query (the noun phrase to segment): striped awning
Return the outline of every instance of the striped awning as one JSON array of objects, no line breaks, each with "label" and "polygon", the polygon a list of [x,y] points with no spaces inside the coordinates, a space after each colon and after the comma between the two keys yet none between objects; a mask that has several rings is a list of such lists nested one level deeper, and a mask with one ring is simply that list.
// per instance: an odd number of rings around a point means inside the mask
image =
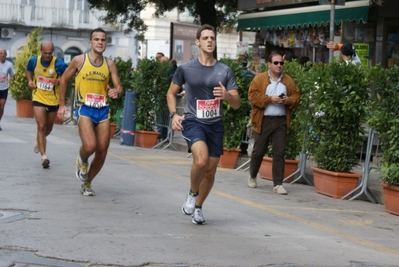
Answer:
[{"label": "striped awning", "polygon": [[[237,31],[242,30],[276,29],[293,28],[320,25],[327,25],[330,21],[331,5],[316,5],[318,6],[303,7],[270,11],[258,12],[239,15],[238,22]],[[344,21],[353,21],[366,23],[368,18],[369,6],[369,0],[359,0],[359,1],[346,2],[345,6],[335,6],[335,23],[338,24]]]}]

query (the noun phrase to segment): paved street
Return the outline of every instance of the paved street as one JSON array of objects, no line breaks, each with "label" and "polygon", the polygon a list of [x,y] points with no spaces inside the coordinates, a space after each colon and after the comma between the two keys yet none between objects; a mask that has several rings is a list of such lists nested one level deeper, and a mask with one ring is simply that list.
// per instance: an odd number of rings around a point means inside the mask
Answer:
[{"label": "paved street", "polygon": [[112,139],[106,164],[91,185],[98,195],[94,197],[84,197],[79,193],[80,183],[75,176],[75,160],[80,143],[76,125],[55,125],[53,132],[48,138],[48,156],[51,162],[49,169],[42,169],[39,155],[33,153],[32,148],[36,130],[35,120],[15,117],[15,101],[9,97],[1,124],[3,129],[0,133],[0,267],[18,267],[149,266],[292,266],[344,267],[399,266],[399,217],[386,213],[383,205],[357,200],[351,201],[334,199],[315,193],[313,187],[301,184],[285,185],[289,195],[282,196],[272,193],[272,182],[264,180],[258,181],[258,188],[252,190],[246,186],[247,172],[224,169],[218,170],[214,188],[203,207],[206,224],[201,226],[192,224],[191,217],[182,214],[181,207],[189,187],[189,173],[192,159],[186,157],[187,153],[170,149],[147,149],[131,146],[119,145],[118,139]]}]

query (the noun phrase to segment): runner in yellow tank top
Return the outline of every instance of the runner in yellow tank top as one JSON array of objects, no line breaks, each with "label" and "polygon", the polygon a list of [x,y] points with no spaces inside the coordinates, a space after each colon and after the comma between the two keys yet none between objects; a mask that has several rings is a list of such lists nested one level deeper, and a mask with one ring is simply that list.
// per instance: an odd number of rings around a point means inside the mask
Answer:
[{"label": "runner in yellow tank top", "polygon": [[32,100],[41,103],[45,105],[54,106],[58,106],[59,98],[59,91],[58,80],[54,85],[54,82],[59,76],[56,71],[55,65],[56,57],[52,57],[50,62],[48,66],[43,66],[42,61],[42,56],[38,56],[36,62],[36,66],[34,70],[33,77],[36,87],[32,92]]},{"label": "runner in yellow tank top", "polygon": [[[76,88],[75,88],[77,104],[76,114],[78,118],[78,125],[80,137],[82,142],[76,162],[77,167],[76,172],[76,176],[82,183],[80,191],[84,196],[94,196],[95,192],[91,189],[91,182],[100,171],[105,161],[110,140],[109,131],[110,124],[109,115],[108,97],[113,98],[118,98],[122,96],[123,92],[115,63],[110,59],[104,57],[102,53],[106,50],[107,38],[105,31],[100,28],[96,28],[90,34],[90,41],[91,51],[87,54],[83,54],[75,57],[61,78],[60,83],[60,100],[58,113],[63,115],[66,111],[65,102],[65,95],[67,82],[71,79],[73,75],[78,74],[75,80]],[[111,88],[107,85],[110,77],[115,88]],[[89,157],[94,154],[94,158],[89,166]]]},{"label": "runner in yellow tank top", "polygon": [[52,131],[55,118],[57,114],[59,98],[59,78],[63,73],[67,67],[66,63],[60,58],[53,57],[54,47],[53,42],[45,41],[41,45],[41,56],[32,56],[29,60],[25,72],[29,88],[32,90],[33,110],[34,115],[37,125],[36,141],[33,147],[34,153],[41,153],[42,167],[47,169],[50,165],[50,161],[46,154],[46,138]]},{"label": "runner in yellow tank top", "polygon": [[83,105],[96,108],[100,108],[104,107],[108,105],[107,87],[109,80],[109,76],[110,72],[108,66],[106,58],[102,58],[102,64],[99,66],[94,66],[90,61],[89,54],[85,54],[83,64],[76,77],[76,82],[75,80],[76,88],[76,105],[79,106]]}]

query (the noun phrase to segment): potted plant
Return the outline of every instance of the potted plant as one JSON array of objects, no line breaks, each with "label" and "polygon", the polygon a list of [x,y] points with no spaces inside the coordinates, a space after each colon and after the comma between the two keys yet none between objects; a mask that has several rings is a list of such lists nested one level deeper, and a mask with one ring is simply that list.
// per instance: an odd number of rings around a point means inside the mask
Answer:
[{"label": "potted plant", "polygon": [[[115,132],[116,127],[121,124],[121,117],[123,110],[124,100],[124,96],[121,97],[116,99],[110,98],[109,97],[110,115],[110,138],[112,138]],[[115,57],[113,60],[116,66],[121,83],[122,89],[126,90],[130,87],[130,83],[132,63],[132,59],[123,60],[121,57]],[[110,82],[111,89],[114,87],[111,80]]]},{"label": "potted plant", "polygon": [[375,65],[370,72],[370,79],[375,86],[375,94],[371,101],[371,114],[368,122],[370,127],[377,132],[381,148],[382,157],[379,164],[380,172],[380,178],[382,182],[384,200],[384,204],[387,212],[394,214],[399,215],[399,152],[399,132],[398,128],[399,122],[399,108],[397,104],[399,100],[399,68],[396,66],[392,68],[383,68],[379,65]]},{"label": "potted plant", "polygon": [[16,101],[16,109],[17,117],[33,117],[32,96],[32,91],[28,88],[25,74],[25,70],[28,62],[30,58],[34,55],[39,55],[40,51],[40,39],[39,37],[42,31],[42,27],[36,27],[27,35],[26,44],[21,52],[17,56],[15,60],[15,79],[10,85],[9,91],[11,95]]},{"label": "potted plant", "polygon": [[156,130],[157,114],[159,114],[163,108],[167,110],[166,104],[161,106],[160,98],[166,98],[166,92],[161,94],[161,87],[163,91],[165,90],[163,87],[166,79],[169,79],[165,73],[170,64],[157,62],[153,59],[143,59],[138,63],[137,70],[132,73],[131,86],[130,90],[134,90],[138,94],[135,100],[136,112],[134,116],[136,124],[135,137],[134,142],[136,146],[147,147],[153,147],[155,144],[159,134]]},{"label": "potted plant", "polygon": [[240,151],[239,147],[240,147],[243,135],[249,120],[249,116],[250,104],[247,97],[249,85],[252,79],[248,77],[241,77],[241,65],[229,58],[222,58],[220,62],[230,67],[235,75],[241,101],[241,105],[239,109],[234,109],[229,105],[227,101],[222,101],[222,107],[224,130],[223,142],[224,150],[223,154],[220,158],[218,167],[229,168],[234,168]]},{"label": "potted plant", "polygon": [[306,74],[303,89],[308,91],[301,96],[301,104],[308,108],[310,137],[308,141],[309,148],[318,166],[313,168],[315,191],[319,193],[337,198],[344,196],[355,188],[361,175],[356,173],[351,173],[352,169],[356,164],[356,152],[362,141],[361,135],[364,131],[362,124],[365,120],[369,95],[368,66],[347,64],[339,60],[334,60],[329,64],[315,64]]}]

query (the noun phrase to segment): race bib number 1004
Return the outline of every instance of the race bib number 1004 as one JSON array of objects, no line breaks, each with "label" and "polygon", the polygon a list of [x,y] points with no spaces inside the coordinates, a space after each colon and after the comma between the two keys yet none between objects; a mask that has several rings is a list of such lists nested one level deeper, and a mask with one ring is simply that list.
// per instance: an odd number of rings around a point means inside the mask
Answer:
[{"label": "race bib number 1004", "polygon": [[207,119],[217,117],[221,116],[220,115],[220,99],[212,99],[210,100],[197,100],[197,118],[203,119]]}]

